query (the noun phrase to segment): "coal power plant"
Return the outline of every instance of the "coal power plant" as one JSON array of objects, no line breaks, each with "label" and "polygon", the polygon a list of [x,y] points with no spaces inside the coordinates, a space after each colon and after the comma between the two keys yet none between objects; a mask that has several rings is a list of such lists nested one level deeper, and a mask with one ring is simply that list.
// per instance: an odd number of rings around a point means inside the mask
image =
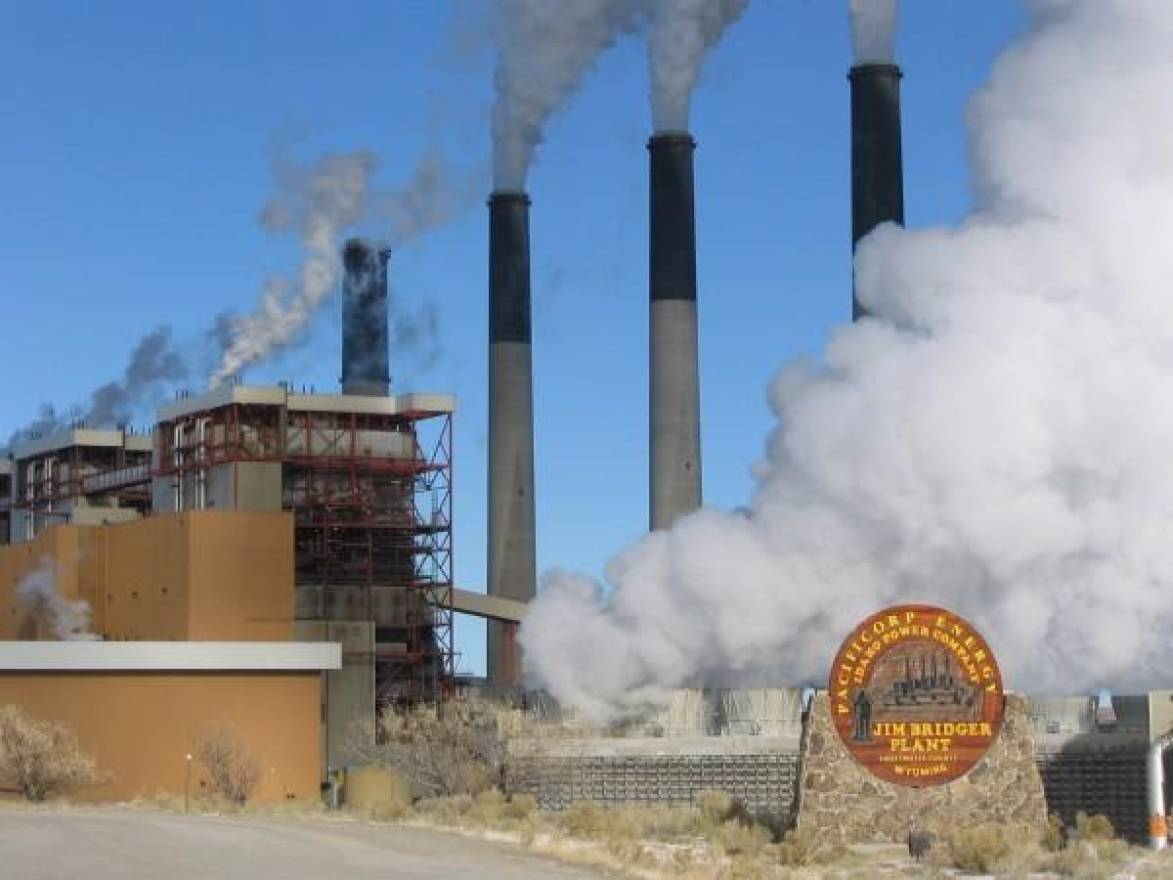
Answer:
[{"label": "coal power plant", "polygon": [[[551,811],[589,802],[607,806],[700,804],[720,790],[734,799],[723,821],[761,820],[779,828],[798,825],[804,800],[823,798],[832,824],[856,808],[843,781],[859,768],[833,754],[827,678],[807,688],[788,664],[815,657],[816,632],[795,651],[750,651],[741,644],[748,629],[799,630],[785,601],[742,630],[730,625],[722,656],[696,620],[727,607],[752,617],[709,579],[728,561],[728,577],[759,580],[788,602],[799,590],[779,579],[803,567],[761,550],[768,567],[721,559],[702,574],[675,571],[668,543],[692,541],[691,526],[718,514],[703,512],[701,344],[697,262],[706,168],[687,118],[676,129],[653,121],[650,139],[629,144],[634,163],[647,151],[648,530],[638,536],[661,580],[623,608],[619,581],[598,584],[598,613],[655,619],[652,643],[674,627],[695,645],[661,639],[678,658],[693,650],[740,661],[666,670],[624,644],[602,661],[565,650],[591,686],[610,675],[631,701],[588,703],[595,692],[546,678],[536,688],[529,629],[551,589],[539,596],[535,387],[531,302],[531,191],[544,204],[536,183],[499,184],[488,194],[487,276],[474,284],[477,306],[487,292],[487,371],[478,353],[474,380],[485,383],[487,468],[467,479],[486,485],[484,584],[457,584],[453,566],[453,394],[404,390],[395,345],[396,244],[343,234],[366,229],[357,209],[327,237],[334,294],[341,293],[340,388],[324,393],[289,382],[254,386],[237,380],[178,395],[157,408],[149,431],[83,423],[20,439],[0,462],[0,702],[43,707],[43,689],[59,686],[66,719],[86,730],[86,707],[105,704],[105,672],[165,682],[189,727],[208,706],[231,701],[244,732],[272,757],[263,800],[336,798],[341,770],[373,759],[356,742],[386,744],[378,719],[405,710],[482,698],[529,732],[510,741],[492,782]],[[1067,695],[1004,693],[1006,730],[962,787],[913,816],[914,796],[890,797],[868,843],[910,840],[917,821],[962,813],[973,791],[997,789],[1010,821],[1045,826],[1049,812],[1074,825],[1079,813],[1103,813],[1128,840],[1165,845],[1164,749],[1173,743],[1173,690]],[[851,257],[879,226],[905,223],[900,65],[870,58],[852,65],[840,110],[850,124]],[[941,644],[905,657],[901,675],[885,672],[877,699],[856,688],[854,739],[868,743],[874,722],[891,724],[909,705],[928,712],[926,727],[987,724],[977,716],[954,720],[993,693]],[[120,763],[95,797],[130,799],[149,787],[184,794],[183,738],[165,724],[145,721],[142,742],[163,741],[168,758],[136,755],[140,748],[94,740]],[[458,671],[457,613],[485,622],[485,675]],[[753,504],[727,519],[761,529],[823,521],[812,513],[774,520]],[[852,274],[850,335],[885,330],[861,300]],[[827,537],[860,555],[883,555],[845,529]],[[155,719],[169,710],[159,700],[119,710]],[[802,587],[816,593],[833,576],[813,565]],[[947,735],[908,736],[929,751],[947,751]],[[867,629],[858,646],[860,676],[869,663]],[[289,706],[288,728],[305,748],[286,748],[282,736]],[[915,589],[893,574],[885,595]],[[61,652],[38,654],[32,642],[61,642]],[[834,602],[863,604],[845,590]],[[863,572],[858,558],[835,565]],[[848,290],[833,293],[845,313]],[[675,595],[685,612],[667,613]]]}]

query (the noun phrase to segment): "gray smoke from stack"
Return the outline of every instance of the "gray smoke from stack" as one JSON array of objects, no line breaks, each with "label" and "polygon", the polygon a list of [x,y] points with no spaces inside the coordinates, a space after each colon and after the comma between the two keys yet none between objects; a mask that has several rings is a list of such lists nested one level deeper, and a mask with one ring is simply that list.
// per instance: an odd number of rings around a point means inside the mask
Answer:
[{"label": "gray smoke from stack", "polygon": [[[883,222],[904,223],[903,171],[900,108],[900,68],[893,62],[897,6],[895,0],[850,0],[849,6],[855,60],[850,72],[851,108],[852,247],[854,252],[862,239]],[[853,277],[852,318],[858,320],[868,315],[868,309],[860,300]]]},{"label": "gray smoke from stack", "polygon": [[159,327],[141,339],[132,352],[121,382],[111,382],[99,387],[93,394],[90,407],[85,416],[85,422],[95,425],[126,425],[139,412],[164,398],[168,390],[181,384],[189,375],[188,365],[174,341],[170,327]]},{"label": "gray smoke from stack", "polygon": [[499,56],[494,76],[496,96],[492,112],[493,174],[495,190],[525,191],[527,174],[550,118],[566,104],[602,52],[614,44],[620,34],[637,26],[638,5],[630,0],[578,0],[572,3],[557,3],[546,0],[500,0],[493,26]]},{"label": "gray smoke from stack", "polygon": [[170,327],[160,326],[139,340],[132,350],[121,379],[103,384],[93,391],[88,404],[78,404],[61,413],[50,403],[43,404],[36,419],[12,434],[7,442],[7,448],[31,438],[49,435],[66,429],[75,424],[84,424],[92,427],[109,428],[125,425],[149,412],[151,408],[166,399],[171,391],[180,386],[192,372],[183,351],[175,341]]},{"label": "gray smoke from stack", "polygon": [[630,546],[607,563],[604,580],[555,571],[548,574],[521,631],[533,683],[602,717],[666,700],[669,688],[720,680],[824,683],[836,647],[855,623],[887,604],[918,601],[951,608],[969,618],[991,641],[1009,687],[1022,691],[1071,693],[1159,687],[1173,660],[1173,595],[1168,586],[1173,563],[1173,470],[1173,375],[1168,318],[1173,256],[1164,239],[1173,222],[1173,128],[1166,111],[1173,74],[1173,5],[1135,0],[1035,0],[1029,29],[1002,56],[967,112],[975,205],[957,225],[913,231],[884,224],[860,244],[856,279],[873,318],[837,329],[817,363],[791,364],[769,386],[777,423],[765,446],[747,516],[705,509]]},{"label": "gray smoke from stack", "polygon": [[[266,360],[301,339],[308,323],[337,287],[342,274],[339,250],[343,234],[365,223],[373,228],[378,246],[390,252],[448,221],[457,211],[471,203],[476,189],[471,180],[456,176],[435,151],[423,154],[405,185],[391,190],[374,185],[379,160],[369,150],[324,156],[305,166],[279,155],[274,158],[274,171],[280,190],[261,210],[260,224],[268,231],[298,235],[302,249],[302,262],[293,277],[274,275],[265,282],[257,308],[251,314],[223,316],[220,323],[228,339],[220,362],[209,380],[213,387],[250,366]],[[406,338],[426,337],[430,319],[415,327],[406,313],[397,320],[409,328]]]},{"label": "gray smoke from stack", "polygon": [[36,624],[61,641],[98,641],[98,636],[90,632],[91,609],[87,601],[66,599],[59,591],[57,566],[51,559],[45,558],[40,560],[37,568],[19,580],[14,593],[18,603]]},{"label": "gray smoke from stack", "polygon": [[854,64],[889,64],[894,62],[898,9],[898,0],[848,0],[848,8]]},{"label": "gray smoke from stack", "polygon": [[647,0],[647,37],[651,74],[653,127],[656,132],[689,130],[690,105],[703,62],[709,52],[720,40],[727,28],[738,19],[747,7],[750,0]]}]

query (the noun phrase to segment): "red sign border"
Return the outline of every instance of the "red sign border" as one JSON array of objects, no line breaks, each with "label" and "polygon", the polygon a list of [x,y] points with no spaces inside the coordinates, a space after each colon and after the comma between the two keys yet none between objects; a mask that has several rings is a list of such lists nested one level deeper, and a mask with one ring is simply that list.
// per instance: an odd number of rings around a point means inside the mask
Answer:
[{"label": "red sign border", "polygon": [[[909,603],[885,608],[871,615],[852,629],[840,646],[830,670],[828,700],[832,724],[844,746],[858,764],[883,781],[911,787],[928,787],[946,784],[964,776],[986,755],[1000,733],[1004,719],[1005,693],[999,667],[989,643],[973,625],[956,613],[938,606]],[[943,770],[935,764],[933,774],[911,775],[896,769],[901,763],[881,761],[883,741],[865,745],[852,741],[852,717],[844,714],[840,700],[843,687],[840,682],[844,669],[848,670],[848,692],[858,690],[855,665],[846,665],[850,656],[858,656],[866,644],[874,644],[890,627],[911,626],[926,627],[925,616],[930,620],[932,631],[954,636],[960,628],[960,643],[975,655],[981,652],[979,675],[985,697],[980,721],[990,725],[990,735],[964,738],[966,742],[950,754],[949,766]],[[870,682],[878,660],[894,646],[922,636],[909,636],[895,639],[878,649],[868,661],[862,677],[862,687]],[[959,656],[944,640],[941,646]],[[942,618],[949,623],[944,629],[937,624]]]}]

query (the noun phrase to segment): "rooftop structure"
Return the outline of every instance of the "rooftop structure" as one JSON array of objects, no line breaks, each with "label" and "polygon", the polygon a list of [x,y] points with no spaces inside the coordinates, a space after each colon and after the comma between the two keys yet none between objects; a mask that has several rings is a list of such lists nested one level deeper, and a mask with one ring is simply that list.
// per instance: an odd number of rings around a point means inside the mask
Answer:
[{"label": "rooftop structure", "polygon": [[72,427],[46,436],[25,440],[14,447],[10,464],[11,492],[9,534],[11,541],[32,540],[45,526],[64,523],[87,524],[124,521],[138,517],[150,509],[149,489],[153,441],[149,434],[138,434],[122,429],[97,429],[85,427]]}]

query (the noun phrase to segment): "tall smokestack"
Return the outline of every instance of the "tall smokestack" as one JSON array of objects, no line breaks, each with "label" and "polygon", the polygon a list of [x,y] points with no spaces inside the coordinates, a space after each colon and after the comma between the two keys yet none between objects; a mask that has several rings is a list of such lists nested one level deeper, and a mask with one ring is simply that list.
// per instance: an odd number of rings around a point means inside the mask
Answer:
[{"label": "tall smokestack", "polygon": [[699,508],[701,501],[698,340],[693,168],[694,139],[686,132],[659,132],[649,139],[650,173],[650,529],[665,529],[677,518]]},{"label": "tall smokestack", "polygon": [[346,241],[342,252],[344,272],[342,390],[344,394],[386,396],[389,392],[387,284],[386,266],[389,252],[372,242],[352,238]]},{"label": "tall smokestack", "polygon": [[[904,212],[899,84],[903,73],[894,63],[865,63],[852,66],[849,76],[851,86],[852,164],[852,240],[853,252],[859,241],[881,223],[891,221],[904,225]],[[856,295],[853,281],[852,320],[858,320],[868,314]]]},{"label": "tall smokestack", "polygon": [[[490,221],[489,264],[489,431],[488,594],[529,602],[535,594],[536,571],[529,247],[529,198],[524,192],[495,190],[489,200]],[[522,682],[516,624],[488,623],[488,673],[491,684],[514,687]]]}]

